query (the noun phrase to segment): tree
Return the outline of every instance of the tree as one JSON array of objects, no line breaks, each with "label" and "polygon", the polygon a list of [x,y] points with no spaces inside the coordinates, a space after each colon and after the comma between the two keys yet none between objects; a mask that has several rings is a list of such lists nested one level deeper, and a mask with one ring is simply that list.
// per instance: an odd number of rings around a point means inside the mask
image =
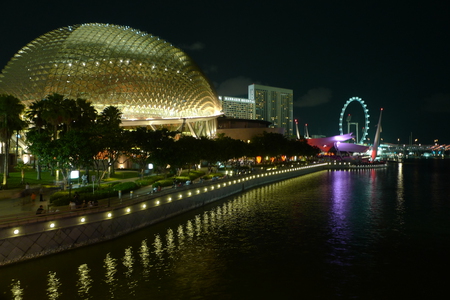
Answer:
[{"label": "tree", "polygon": [[98,154],[98,158],[106,159],[107,163],[108,176],[111,177],[115,171],[114,166],[126,148],[124,141],[124,130],[120,127],[122,114],[118,108],[113,106],[107,106],[100,114],[97,119],[97,128],[98,138],[96,142],[100,144],[99,147],[103,150]]},{"label": "tree", "polygon": [[94,129],[97,116],[96,111],[90,102],[83,99],[65,99],[64,96],[57,94],[52,94],[41,100],[33,102],[27,115],[32,124],[27,136],[27,140],[31,152],[39,157],[39,164],[44,163],[48,164],[52,170],[58,168],[66,181],[71,169],[92,164],[94,157],[99,151],[94,142],[96,133]]},{"label": "tree", "polygon": [[21,130],[25,128],[27,123],[21,118],[23,112],[25,107],[19,99],[11,95],[0,95],[0,141],[4,144],[5,154],[4,158],[3,175],[3,185],[7,185],[7,179],[9,175],[9,170],[8,159],[10,147],[10,141],[12,136],[15,131],[17,133]]},{"label": "tree", "polygon": [[25,175],[25,171],[30,169],[31,168],[30,165],[26,164],[22,162],[18,162],[16,166],[14,167],[19,170],[20,170],[21,174],[21,184],[25,184],[25,179],[24,181]]}]

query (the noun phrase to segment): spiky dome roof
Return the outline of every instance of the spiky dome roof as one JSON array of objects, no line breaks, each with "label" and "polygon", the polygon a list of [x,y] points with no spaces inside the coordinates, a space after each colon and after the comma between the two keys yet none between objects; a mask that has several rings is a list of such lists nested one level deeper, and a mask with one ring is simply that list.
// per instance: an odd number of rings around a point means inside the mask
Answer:
[{"label": "spiky dome roof", "polygon": [[11,94],[20,99],[27,105],[36,100],[44,99],[49,94],[57,93],[73,99],[82,98],[92,102],[96,109],[100,111],[111,105],[118,107],[126,119],[147,119],[193,117],[208,117],[220,114],[221,107],[215,91],[203,73],[187,54],[156,36],[125,26],[93,23],[57,28],[37,38],[21,49],[9,62],[0,75],[0,93]]}]

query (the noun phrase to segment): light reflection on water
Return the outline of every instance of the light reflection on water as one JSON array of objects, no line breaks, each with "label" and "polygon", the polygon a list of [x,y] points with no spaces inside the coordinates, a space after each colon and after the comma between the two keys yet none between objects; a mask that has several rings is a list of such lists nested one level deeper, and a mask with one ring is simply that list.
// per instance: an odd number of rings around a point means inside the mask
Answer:
[{"label": "light reflection on water", "polygon": [[53,300],[54,300],[58,299],[61,295],[61,293],[59,291],[59,289],[61,285],[60,279],[56,276],[56,272],[49,272],[48,276],[48,280],[47,295],[48,299]]},{"label": "light reflection on water", "polygon": [[[425,248],[410,253],[404,250],[416,247],[418,239],[410,231],[421,223],[423,231],[431,230],[427,226],[430,216],[412,220],[410,215],[418,215],[421,209],[412,178],[420,176],[406,171],[404,165],[396,169],[322,172],[257,188],[218,203],[142,230],[112,241],[5,268],[11,275],[0,271],[0,282],[10,282],[8,292],[1,290],[6,299],[180,299],[198,298],[203,299],[260,299],[275,298],[280,299],[305,298],[345,299],[352,298],[375,299],[394,287],[393,282],[403,288],[411,282],[414,269],[408,265],[425,254],[434,255],[450,248],[448,239],[438,241],[430,237]],[[447,194],[447,184],[433,182],[433,186]],[[445,203],[436,217],[450,212],[449,204]],[[19,268],[33,269],[33,275],[27,276]],[[48,274],[44,283],[37,274]],[[421,270],[427,270],[428,264],[420,264]],[[446,229],[447,222],[438,226]]]}]

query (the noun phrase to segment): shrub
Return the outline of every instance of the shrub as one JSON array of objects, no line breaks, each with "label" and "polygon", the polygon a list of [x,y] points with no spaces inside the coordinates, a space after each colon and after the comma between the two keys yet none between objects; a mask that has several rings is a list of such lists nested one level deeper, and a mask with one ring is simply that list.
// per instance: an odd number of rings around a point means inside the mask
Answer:
[{"label": "shrub", "polygon": [[172,186],[173,184],[173,180],[171,179],[162,179],[164,180],[159,180],[158,183],[163,187]]},{"label": "shrub", "polygon": [[73,195],[66,194],[66,195],[61,196],[52,200],[52,197],[49,198],[51,198],[50,201],[53,207],[54,206],[64,206],[69,205],[69,204],[72,198],[73,200]]},{"label": "shrub", "polygon": [[118,184],[113,187],[114,192],[115,191],[117,191],[121,190],[123,194],[123,192],[128,192],[132,190],[136,190],[138,187],[138,185],[134,182],[125,182]]},{"label": "shrub", "polygon": [[176,180],[182,182],[187,182],[185,181],[190,180],[190,177],[186,176],[175,176],[177,177],[172,177]]},{"label": "shrub", "polygon": [[139,187],[151,185],[159,180],[164,179],[164,176],[163,176],[157,175],[159,176],[153,176],[143,179],[139,179],[134,182],[139,186]]},{"label": "shrub", "polygon": [[225,175],[221,173],[213,173],[209,174],[202,177],[207,180],[213,178],[213,177],[217,177],[221,178]]}]

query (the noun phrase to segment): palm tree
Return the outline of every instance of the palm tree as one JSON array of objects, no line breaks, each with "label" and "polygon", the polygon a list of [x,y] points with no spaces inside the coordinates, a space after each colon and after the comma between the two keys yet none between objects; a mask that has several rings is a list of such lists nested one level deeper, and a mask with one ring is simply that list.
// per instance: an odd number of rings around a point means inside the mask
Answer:
[{"label": "palm tree", "polygon": [[0,140],[4,145],[4,154],[3,179],[3,185],[7,185],[7,179],[9,174],[8,161],[9,152],[10,144],[10,140],[14,132],[18,132],[26,127],[26,122],[22,120],[21,116],[26,106],[17,98],[11,95],[0,95]]},{"label": "palm tree", "polygon": [[118,160],[124,149],[122,139],[123,131],[120,126],[122,113],[117,107],[113,106],[108,106],[101,112],[99,116],[97,121],[99,133],[102,137],[102,146],[105,150],[108,158],[108,176],[110,177],[115,173],[114,164]]},{"label": "palm tree", "polygon": [[[33,125],[27,133],[27,142],[30,147],[30,141],[35,140],[37,136],[41,137],[45,130],[46,130],[47,124],[46,120],[43,117],[45,106],[45,101],[34,101],[29,107],[26,113],[26,117],[29,122]],[[37,165],[36,170],[37,176],[36,180],[41,180],[41,163],[42,157],[38,156],[37,153],[33,153],[37,159]],[[34,136],[34,138],[31,137]]]}]

